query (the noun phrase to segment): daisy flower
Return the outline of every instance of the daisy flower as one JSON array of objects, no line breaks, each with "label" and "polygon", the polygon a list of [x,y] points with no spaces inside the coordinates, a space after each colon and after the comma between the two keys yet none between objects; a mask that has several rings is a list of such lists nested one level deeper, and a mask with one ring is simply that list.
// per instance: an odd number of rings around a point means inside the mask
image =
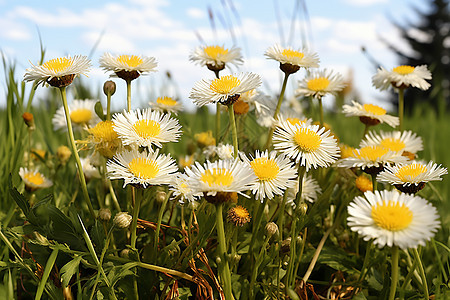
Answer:
[{"label": "daisy flower", "polygon": [[170,184],[174,175],[178,169],[175,160],[172,159],[170,155],[159,155],[159,150],[147,153],[146,151],[140,152],[136,149],[132,149],[131,151],[125,150],[122,152],[115,155],[112,160],[108,160],[107,165],[107,176],[111,179],[124,179],[124,187],[129,184],[140,186],[144,188],[151,185],[157,185]]},{"label": "daisy flower", "polygon": [[162,147],[162,143],[177,141],[181,134],[181,127],[176,119],[172,118],[169,114],[165,114],[147,109],[142,110],[138,109],[135,111],[126,112],[115,114],[113,118],[114,125],[113,127],[121,139],[124,145],[136,145],[144,147],[149,147],[153,144],[160,148]]},{"label": "daisy flower", "polygon": [[[316,201],[318,197],[318,195],[322,193],[322,191],[318,183],[313,177],[309,175],[303,177],[302,182],[302,187],[301,202],[307,201],[312,203]],[[287,204],[292,205],[295,209],[295,201],[298,191],[298,181],[294,181],[296,183],[290,186],[287,192]]]},{"label": "daisy flower", "polygon": [[130,81],[138,78],[141,74],[144,75],[147,73],[156,71],[157,63],[155,58],[153,57],[130,55],[113,55],[109,53],[104,53],[100,60],[99,59],[100,67],[106,71],[110,71],[114,72],[116,76],[125,80]]},{"label": "daisy flower", "polygon": [[255,157],[250,160],[244,155],[241,155],[242,159],[249,165],[257,179],[250,188],[255,196],[256,200],[271,199],[276,195],[282,195],[284,190],[296,182],[297,171],[294,167],[292,161],[284,155],[280,155],[277,157],[277,151],[271,151],[270,154],[267,150],[263,152],[256,151]]},{"label": "daisy flower", "polygon": [[294,160],[301,165],[306,167],[306,172],[312,167],[326,167],[336,161],[339,156],[340,149],[335,138],[331,136],[330,131],[325,131],[325,128],[318,125],[297,124],[293,125],[287,121],[281,121],[275,130],[273,139],[275,151],[276,150],[283,153]]},{"label": "daisy flower", "polygon": [[[224,193],[241,193],[249,189],[253,185],[256,180],[256,178],[249,166],[238,159],[233,160],[220,160],[213,162],[207,160],[205,164],[202,165],[197,162],[190,168],[186,168],[185,172],[189,178],[189,186],[193,188],[196,192],[203,192],[205,196],[213,196],[211,197],[206,197],[207,200],[214,203],[227,201],[229,195],[224,195]],[[218,199],[213,199],[216,195]]]},{"label": "daisy flower", "polygon": [[312,119],[303,116],[298,114],[291,111],[287,111],[286,113],[280,113],[277,117],[277,119],[275,123],[276,126],[282,126],[283,122],[287,122],[294,126],[297,124],[300,125],[304,124],[307,125],[312,125],[313,121]]},{"label": "daisy flower", "polygon": [[90,132],[89,141],[95,145],[95,150],[99,152],[102,155],[110,159],[122,145],[121,140],[118,135],[113,128],[114,124],[112,121],[106,120],[107,121],[102,121],[98,123],[93,127],[88,129],[89,134]]},{"label": "daisy flower", "polygon": [[[68,106],[69,114],[74,129],[82,130],[86,125],[88,128],[93,126],[102,120],[96,115],[95,109],[95,105],[98,100],[90,99],[86,99],[84,100],[73,100],[71,104]],[[62,105],[56,112],[52,120],[54,130],[62,129],[67,130],[66,118],[64,108]]]},{"label": "daisy flower", "polygon": [[174,113],[175,115],[183,109],[183,105],[178,101],[171,97],[163,96],[165,97],[158,97],[155,102],[149,102],[150,107],[154,110],[156,110],[167,113]]},{"label": "daisy flower", "polygon": [[265,56],[270,59],[277,60],[280,64],[280,69],[284,72],[290,74],[297,72],[301,67],[308,68],[318,68],[320,60],[317,53],[312,52],[305,48],[303,49],[294,50],[292,47],[285,48],[277,44],[267,49]]},{"label": "daisy flower", "polygon": [[369,132],[365,137],[363,141],[360,143],[360,147],[373,146],[381,146],[393,151],[402,153],[402,155],[407,157],[414,156],[419,151],[423,150],[423,143],[421,138],[411,131],[402,131],[384,132],[382,131],[378,134],[373,132]]},{"label": "daisy flower", "polygon": [[372,126],[377,125],[381,123],[385,123],[392,127],[395,127],[399,125],[399,118],[397,117],[386,114],[386,110],[379,106],[372,104],[366,104],[362,105],[355,101],[352,101],[352,105],[343,105],[343,111],[347,117],[352,116],[358,116],[361,122],[364,124]]},{"label": "daisy flower", "polygon": [[83,172],[85,176],[86,180],[90,180],[94,178],[101,178],[100,173],[97,167],[96,168],[92,162],[92,159],[89,157],[83,157],[85,158],[80,158],[81,163]]},{"label": "daisy flower", "polygon": [[216,141],[212,134],[212,131],[208,130],[210,131],[202,132],[198,133],[194,135],[194,139],[195,139],[199,147],[204,148],[204,147],[213,146],[216,144]]},{"label": "daisy flower", "polygon": [[329,71],[326,69],[320,71],[312,72],[305,78],[299,82],[298,88],[296,91],[296,96],[312,96],[316,98],[320,98],[328,94],[335,94],[343,89],[346,85],[343,77],[338,73],[333,73],[333,71]]},{"label": "daisy flower", "polygon": [[243,61],[240,48],[233,47],[229,49],[216,45],[210,46],[201,46],[197,47],[194,51],[189,57],[190,60],[202,66],[207,66],[207,68],[213,71],[219,71],[225,68],[226,64],[233,64],[237,66],[243,63]]},{"label": "daisy flower", "polygon": [[426,65],[423,65],[415,67],[407,65],[402,65],[392,69],[392,71],[389,71],[381,67],[377,70],[377,72],[372,78],[372,82],[375,87],[381,90],[385,90],[392,86],[396,88],[406,88],[412,86],[418,88],[422,90],[427,90],[431,85],[425,80],[429,80],[433,77]]},{"label": "daisy flower", "polygon": [[60,88],[70,85],[75,77],[81,74],[85,75],[90,70],[91,62],[86,56],[77,55],[73,57],[70,56],[52,59],[39,66],[32,65],[32,67],[27,69],[24,77],[24,81],[37,81],[37,85],[47,83],[51,86]]},{"label": "daisy flower", "polygon": [[228,144],[224,144],[220,143],[216,148],[215,146],[215,152],[219,158],[219,159],[223,160],[228,159],[233,159],[234,155],[234,149],[233,145]]},{"label": "daisy flower", "polygon": [[228,222],[241,227],[243,226],[251,220],[251,217],[248,211],[245,207],[238,205],[237,206],[230,208],[227,213],[227,220]]},{"label": "daisy flower", "polygon": [[360,235],[367,241],[371,239],[381,248],[385,246],[397,246],[404,250],[411,248],[415,248],[419,245],[425,246],[426,242],[431,239],[440,226],[439,217],[436,209],[423,198],[394,191],[385,191],[365,192],[364,197],[358,196],[349,204],[348,211],[349,216],[347,220],[350,229]]},{"label": "daisy flower", "polygon": [[255,89],[254,89],[241,94],[237,102],[234,103],[233,108],[235,115],[242,115],[246,114],[251,111],[255,110],[256,114],[260,114],[264,112],[269,110],[265,103],[267,100],[267,96],[259,92]]},{"label": "daisy flower", "polygon": [[352,156],[344,158],[337,162],[337,167],[347,167],[345,168],[361,167],[364,172],[371,174],[376,174],[383,170],[384,167],[388,164],[392,164],[406,162],[407,158],[401,155],[401,153],[392,151],[384,147],[380,146],[367,146],[357,149],[355,149]]},{"label": "daisy flower", "polygon": [[386,182],[394,186],[399,190],[406,193],[416,193],[424,187],[426,182],[433,181],[440,181],[442,180],[441,176],[448,174],[447,169],[442,167],[431,161],[426,164],[418,161],[414,161],[406,164],[397,164],[393,166],[386,166],[384,171],[377,176],[377,180],[381,182]]},{"label": "daisy flower", "polygon": [[22,166],[19,170],[19,174],[23,181],[25,185],[25,188],[29,191],[34,191],[38,189],[51,187],[53,184],[53,182],[45,177],[45,176],[38,171],[36,170],[29,170],[26,168],[22,168]]},{"label": "daisy flower", "polygon": [[188,183],[188,181],[189,177],[185,174],[177,173],[176,176],[170,184],[169,190],[173,191],[173,198],[178,199],[180,203],[192,202],[199,199],[204,194],[201,192],[196,192],[192,189]]},{"label": "daisy flower", "polygon": [[189,98],[193,99],[194,103],[200,106],[211,103],[216,103],[218,102],[224,105],[232,104],[238,100],[241,94],[254,89],[261,85],[261,79],[259,75],[252,73],[243,73],[236,75],[227,75],[211,80],[203,80],[196,83],[191,91]]}]

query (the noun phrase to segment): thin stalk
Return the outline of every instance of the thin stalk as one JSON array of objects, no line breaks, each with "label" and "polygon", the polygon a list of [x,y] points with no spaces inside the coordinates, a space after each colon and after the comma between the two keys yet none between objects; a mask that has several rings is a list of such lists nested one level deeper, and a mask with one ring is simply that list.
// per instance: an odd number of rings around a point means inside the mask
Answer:
[{"label": "thin stalk", "polygon": [[225,293],[225,299],[233,299],[231,280],[231,274],[227,257],[227,248],[224,229],[223,216],[223,203],[221,203],[216,205],[216,226],[218,242],[218,246],[219,256],[221,260],[219,271],[223,282],[223,289]]},{"label": "thin stalk", "polygon": [[32,131],[30,127],[27,128],[28,134],[28,155],[27,164],[27,168],[30,169],[31,157],[31,135]]},{"label": "thin stalk", "polygon": [[237,158],[238,152],[238,141],[236,125],[234,112],[233,105],[234,104],[231,104],[229,105],[228,106],[229,120],[231,125],[232,131],[232,136],[234,151],[233,156],[234,154],[234,158]]},{"label": "thin stalk", "polygon": [[322,101],[322,97],[318,97],[319,107],[320,126],[323,127],[324,122],[323,105]]},{"label": "thin stalk", "polygon": [[371,174],[372,183],[373,187],[373,188],[374,193],[377,189],[377,179],[376,181],[377,174]]},{"label": "thin stalk", "polygon": [[370,125],[366,124],[365,125],[364,132],[363,133],[363,137],[361,138],[365,139],[364,138],[367,134],[369,131]]},{"label": "thin stalk", "polygon": [[56,260],[59,250],[58,246],[54,248],[48,259],[45,267],[44,272],[38,286],[35,297],[35,300],[39,300],[42,296],[49,276],[52,269],[56,261]]},{"label": "thin stalk", "polygon": [[68,130],[69,138],[72,149],[76,162],[80,181],[84,198],[86,202],[93,220],[96,218],[95,214],[89,195],[85,178],[77,148],[75,142],[70,115],[67,102],[66,91],[66,87],[61,87],[60,90],[64,109],[65,113]]},{"label": "thin stalk", "polygon": [[398,91],[398,105],[399,123],[399,131],[402,131],[403,127],[403,123],[404,107],[404,89],[402,88],[401,87]]},{"label": "thin stalk", "polygon": [[277,219],[279,231],[279,237],[281,241],[283,240],[283,236],[284,220],[284,212],[286,204],[288,192],[288,189],[286,189],[282,199],[281,205],[278,212],[278,219]]},{"label": "thin stalk", "polygon": [[267,235],[266,234],[266,239],[265,239],[257,258],[256,261],[255,265],[252,270],[250,285],[249,289],[250,293],[250,300],[254,300],[256,295],[254,290],[257,277],[258,273],[259,266],[260,266],[262,262],[264,257],[263,256],[266,251],[266,248],[270,240],[271,236]]},{"label": "thin stalk", "polygon": [[108,178],[106,178],[108,186],[112,201],[115,207],[118,212],[121,212],[121,208],[117,198],[113,187],[112,184],[111,180]]},{"label": "thin stalk", "polygon": [[154,254],[156,255],[158,248],[159,240],[159,236],[162,219],[165,209],[169,199],[173,192],[171,190],[166,196],[163,203],[162,204],[158,214],[157,225],[156,224],[155,236],[154,243],[155,241],[154,248]]},{"label": "thin stalk", "polygon": [[425,299],[429,299],[429,293],[427,283],[426,276],[422,262],[421,258],[418,252],[417,248],[414,248],[412,249],[415,260],[418,262],[418,265],[420,276],[422,280],[422,286],[425,298]]},{"label": "thin stalk", "polygon": [[126,80],[127,90],[127,112],[130,112],[131,110],[131,80]]},{"label": "thin stalk", "polygon": [[109,91],[107,94],[107,109],[106,120],[110,121],[111,119],[111,94]]},{"label": "thin stalk", "polygon": [[[290,74],[286,73],[285,74],[283,81],[281,90],[277,104],[273,119],[275,119],[276,120],[280,110],[283,101],[286,88],[287,84],[288,78]],[[269,133],[265,147],[267,150],[271,146],[273,133],[275,128],[272,126],[269,132]]]},{"label": "thin stalk", "polygon": [[130,244],[132,249],[136,249],[136,245],[137,235],[136,230],[137,232],[137,219],[138,219],[141,202],[141,197],[139,194],[136,198],[136,189],[132,185],[131,189],[132,195],[133,200],[134,198],[134,205],[132,218],[131,229],[130,227],[131,233],[131,240]]},{"label": "thin stalk", "polygon": [[438,263],[439,266],[442,274],[444,278],[444,282],[448,282],[448,278],[446,272],[442,263],[441,258],[437,249],[436,243],[433,237],[431,240],[431,242],[433,247]]},{"label": "thin stalk", "polygon": [[391,250],[391,270],[392,268],[391,275],[391,283],[389,295],[389,300],[394,300],[395,298],[396,291],[399,275],[399,268],[398,264],[399,258],[399,251],[398,246],[394,245]]},{"label": "thin stalk", "polygon": [[360,276],[359,277],[356,285],[359,286],[363,281],[368,270],[367,267],[369,262],[371,249],[373,242],[371,239],[367,244],[366,251],[364,259],[362,268],[360,272]]},{"label": "thin stalk", "polygon": [[[221,117],[220,119],[221,110],[220,112],[221,105],[218,101],[216,104],[216,110],[215,127],[215,131],[216,145],[219,143],[220,137]],[[221,71],[214,71],[216,78],[220,78],[219,73]]]}]

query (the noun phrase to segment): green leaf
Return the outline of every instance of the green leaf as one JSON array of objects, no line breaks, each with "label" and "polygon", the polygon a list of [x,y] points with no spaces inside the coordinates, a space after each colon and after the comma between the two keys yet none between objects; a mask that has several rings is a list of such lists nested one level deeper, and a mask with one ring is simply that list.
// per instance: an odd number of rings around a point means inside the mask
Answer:
[{"label": "green leaf", "polygon": [[102,105],[100,101],[97,101],[94,108],[95,110],[95,112],[99,118],[103,121],[107,120],[106,119],[106,115],[105,117],[104,112]]},{"label": "green leaf", "polygon": [[61,273],[62,282],[64,287],[68,286],[70,280],[75,273],[78,272],[80,262],[82,258],[82,256],[76,256],[76,257],[63,266],[60,271]]}]

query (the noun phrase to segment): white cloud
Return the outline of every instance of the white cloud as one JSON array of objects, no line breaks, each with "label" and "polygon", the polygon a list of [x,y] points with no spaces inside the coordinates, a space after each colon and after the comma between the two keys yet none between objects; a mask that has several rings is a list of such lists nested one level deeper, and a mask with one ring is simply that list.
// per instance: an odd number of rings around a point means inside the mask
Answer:
[{"label": "white cloud", "polygon": [[94,45],[100,39],[100,41],[98,45],[97,50],[102,52],[104,51],[114,53],[132,52],[137,48],[132,41],[114,32],[105,32],[103,35],[99,32],[95,32],[91,31],[83,34],[82,39],[86,44],[90,45]]},{"label": "white cloud", "polygon": [[192,7],[193,8],[189,8],[186,12],[186,14],[190,17],[194,19],[204,19],[206,16],[206,12],[204,10]]},{"label": "white cloud", "polygon": [[389,1],[387,0],[345,0],[345,3],[352,5],[359,6],[370,6],[370,5],[386,3]]}]

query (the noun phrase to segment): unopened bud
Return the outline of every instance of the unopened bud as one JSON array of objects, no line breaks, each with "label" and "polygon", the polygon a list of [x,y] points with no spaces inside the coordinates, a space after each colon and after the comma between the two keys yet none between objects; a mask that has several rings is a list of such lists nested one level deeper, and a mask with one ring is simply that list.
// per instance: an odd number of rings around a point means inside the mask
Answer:
[{"label": "unopened bud", "polygon": [[121,228],[121,229],[129,227],[132,221],[132,216],[130,215],[126,212],[120,212],[116,214],[113,220],[114,224],[117,228]]},{"label": "unopened bud", "polygon": [[106,96],[107,95],[113,95],[115,93],[116,89],[116,85],[114,81],[109,80],[104,83],[103,90]]},{"label": "unopened bud", "polygon": [[165,191],[157,191],[156,194],[156,199],[157,203],[163,203],[166,199],[167,195]]},{"label": "unopened bud", "polygon": [[120,256],[124,258],[129,258],[130,250],[131,249],[124,249],[120,252]]},{"label": "unopened bud", "polygon": [[303,202],[299,204],[299,210],[300,216],[305,216],[307,212],[308,208],[308,207],[307,203]]},{"label": "unopened bud", "polygon": [[100,208],[98,215],[100,220],[104,222],[108,222],[111,218],[111,212],[110,210],[106,208],[102,208],[101,210]]},{"label": "unopened bud", "polygon": [[274,222],[270,222],[266,224],[265,229],[266,234],[269,238],[278,233],[278,226]]},{"label": "unopened bud", "polygon": [[69,159],[72,153],[70,149],[66,146],[59,146],[56,153],[59,160],[62,165],[65,165]]},{"label": "unopened bud", "polygon": [[30,112],[25,112],[22,116],[23,119],[25,123],[30,129],[34,129],[35,127],[34,119],[33,114],[29,113]]}]

